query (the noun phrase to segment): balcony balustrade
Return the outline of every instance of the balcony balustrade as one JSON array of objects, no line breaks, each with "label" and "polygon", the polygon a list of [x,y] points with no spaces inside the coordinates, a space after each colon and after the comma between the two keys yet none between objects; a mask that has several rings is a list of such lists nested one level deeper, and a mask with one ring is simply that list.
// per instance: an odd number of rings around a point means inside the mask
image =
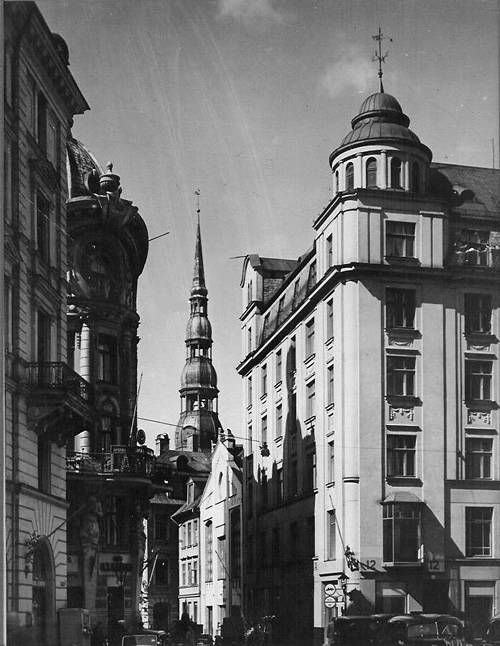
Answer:
[{"label": "balcony balustrade", "polygon": [[62,392],[74,395],[89,404],[90,400],[90,384],[78,374],[74,371],[64,362],[48,362],[46,363],[30,363],[27,368],[28,380],[29,386],[33,389],[54,392]]},{"label": "balcony balustrade", "polygon": [[475,243],[470,245],[455,245],[449,257],[449,261],[452,266],[484,267],[500,270],[500,248],[496,246],[492,246],[484,243]]},{"label": "balcony balustrade", "polygon": [[79,452],[67,452],[66,467],[68,472],[91,475],[103,475],[118,474],[149,478],[153,476],[155,468],[155,458],[153,450],[145,447],[130,447],[117,445],[112,447],[110,452],[95,453]]}]

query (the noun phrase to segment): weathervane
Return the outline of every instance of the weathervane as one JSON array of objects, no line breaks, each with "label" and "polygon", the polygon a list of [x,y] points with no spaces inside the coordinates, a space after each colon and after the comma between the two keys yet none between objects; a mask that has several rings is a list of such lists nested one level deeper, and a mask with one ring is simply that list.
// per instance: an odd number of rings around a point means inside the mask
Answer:
[{"label": "weathervane", "polygon": [[380,81],[380,92],[384,92],[383,84],[382,79],[383,76],[382,65],[387,57],[389,52],[388,51],[382,56],[382,40],[389,40],[391,43],[393,39],[389,37],[384,37],[380,27],[379,26],[378,34],[371,37],[378,42],[378,51],[375,51],[375,55],[373,56],[372,61],[378,61],[379,69],[378,74]]}]

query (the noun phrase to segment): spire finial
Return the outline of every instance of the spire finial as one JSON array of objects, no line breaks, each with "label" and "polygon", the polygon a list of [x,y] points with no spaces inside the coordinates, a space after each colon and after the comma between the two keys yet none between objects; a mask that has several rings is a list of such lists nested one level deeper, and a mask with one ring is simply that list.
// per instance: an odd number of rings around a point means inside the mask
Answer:
[{"label": "spire finial", "polygon": [[392,38],[388,37],[384,37],[380,27],[379,27],[377,35],[372,36],[372,39],[378,41],[378,51],[376,50],[374,55],[371,61],[378,61],[378,68],[379,66],[378,74],[380,81],[380,92],[384,92],[383,84],[382,79],[383,76],[382,65],[387,57],[389,52],[387,51],[382,55],[382,40],[388,40],[392,43]]},{"label": "spire finial", "polygon": [[200,196],[201,192],[199,188],[197,190],[196,188],[195,194],[197,197],[197,207],[198,223],[200,219]]}]

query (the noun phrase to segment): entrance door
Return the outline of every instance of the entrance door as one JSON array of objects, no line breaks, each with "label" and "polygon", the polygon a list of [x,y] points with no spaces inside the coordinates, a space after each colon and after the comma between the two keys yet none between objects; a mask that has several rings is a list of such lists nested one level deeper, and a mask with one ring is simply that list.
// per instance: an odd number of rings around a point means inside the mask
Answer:
[{"label": "entrance door", "polygon": [[123,625],[124,615],[124,590],[123,586],[117,586],[115,587],[108,587],[107,592],[107,605],[108,629],[110,644],[113,646],[120,644],[124,629]]}]

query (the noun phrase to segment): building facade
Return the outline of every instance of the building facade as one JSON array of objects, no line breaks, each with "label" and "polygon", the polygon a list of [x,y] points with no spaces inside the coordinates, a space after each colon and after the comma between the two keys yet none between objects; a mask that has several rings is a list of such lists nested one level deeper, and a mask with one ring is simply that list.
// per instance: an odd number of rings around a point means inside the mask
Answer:
[{"label": "building facade", "polygon": [[145,432],[137,429],[136,414],[138,388],[137,377],[138,316],[136,305],[138,279],[146,262],[148,247],[148,231],[135,205],[121,197],[120,177],[113,173],[110,163],[105,173],[80,142],[70,138],[68,142],[68,161],[70,188],[67,225],[69,237],[67,314],[68,318],[68,361],[71,367],[92,385],[94,422],[69,443],[66,461],[69,511],[68,532],[68,607],[88,609],[92,626],[99,622],[112,641],[118,638],[123,630],[136,630],[139,622],[146,540],[144,521],[149,515],[150,500],[163,483],[155,479],[155,452],[144,445]]},{"label": "building facade", "polygon": [[6,483],[7,617],[9,642],[57,643],[57,612],[67,604],[66,501],[65,442],[93,422],[89,384],[67,365],[66,313],[65,309],[67,244],[66,233],[68,187],[66,169],[66,145],[73,117],[87,110],[88,106],[69,70],[68,50],[63,38],[51,32],[34,2],[15,2],[4,7],[5,52],[4,133],[5,190],[3,197],[3,213],[5,232],[5,325]]},{"label": "building facade", "polygon": [[[284,535],[291,569],[310,545],[298,602],[305,610],[311,597],[315,607],[301,612],[320,643],[331,615],[348,613],[425,611],[463,613],[479,634],[482,624],[499,606],[499,508],[500,452],[497,439],[500,370],[497,359],[500,267],[499,172],[491,169],[432,163],[432,153],[414,134],[397,100],[382,90],[365,99],[346,136],[330,156],[334,197],[314,222],[314,246],[296,262],[248,256],[241,276],[244,299],[242,322],[244,357],[238,369],[244,381],[246,444],[244,503],[246,511],[247,570],[253,572],[252,559],[278,548]],[[285,565],[277,582],[273,559],[274,580],[248,578],[244,597],[249,611],[282,613],[284,623],[295,621],[288,603],[279,606],[287,594]],[[309,541],[297,542],[300,522]]]}]

